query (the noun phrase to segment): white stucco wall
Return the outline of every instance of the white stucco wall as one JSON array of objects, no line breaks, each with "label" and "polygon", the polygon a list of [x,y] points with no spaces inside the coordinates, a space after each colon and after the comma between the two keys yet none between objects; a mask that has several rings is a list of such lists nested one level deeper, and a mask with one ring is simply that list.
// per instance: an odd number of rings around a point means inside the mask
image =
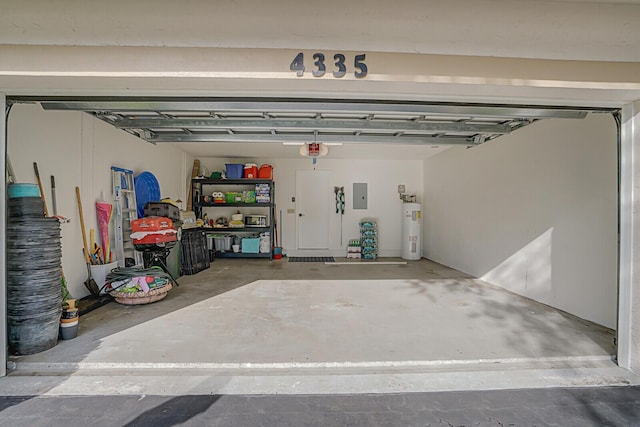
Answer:
[{"label": "white stucco wall", "polygon": [[[397,190],[399,184],[405,184],[407,193],[422,195],[422,169],[423,165],[421,160],[381,160],[335,159],[320,157],[316,169],[320,171],[330,171],[330,193],[323,196],[330,205],[329,214],[329,252],[335,256],[345,256],[349,238],[359,238],[359,220],[365,217],[372,217],[378,219],[379,237],[379,256],[400,256],[400,233],[401,203]],[[286,212],[297,207],[290,199],[296,195],[296,170],[313,170],[312,160],[308,158],[292,159],[255,158],[241,159],[200,159],[202,164],[210,170],[224,170],[224,163],[267,163],[274,166],[274,177],[276,184],[276,201],[278,214],[281,209],[283,217],[281,226],[282,238],[281,244],[288,254],[295,254],[297,250],[296,214]],[[352,183],[368,183],[368,210],[352,210]],[[342,219],[342,246],[340,240],[340,215],[335,214],[333,186],[345,186],[345,214]],[[296,151],[299,147],[290,147]]]},{"label": "white stucco wall", "polygon": [[327,49],[530,58],[603,60],[612,61],[640,61],[637,45],[640,41],[640,6],[633,0],[622,1],[456,0],[404,0],[395,3],[384,0],[350,1],[327,0],[314,3],[286,0],[267,2],[261,0],[221,1],[194,0],[179,2],[161,2],[150,0],[112,3],[94,0],[59,0],[55,2],[44,0],[4,0],[0,17],[0,41],[9,44],[112,46],[146,46]]},{"label": "white stucco wall", "polygon": [[[117,95],[236,96],[240,95],[345,97],[508,102],[592,105],[620,105],[640,99],[639,65],[640,5],[637,1],[435,0],[404,0],[396,3],[383,0],[340,2],[333,0],[311,4],[289,0],[274,2],[250,0],[240,2],[193,0],[178,3],[138,0],[119,7],[95,0],[21,1],[3,1],[0,28],[0,87],[6,94]],[[324,52],[329,59],[337,51],[347,55],[351,67],[353,55],[365,53],[369,72],[367,79],[356,79],[351,72],[339,80],[329,74],[316,79],[308,72],[300,78],[288,66],[300,50],[310,59],[314,52]]]},{"label": "white stucco wall", "polygon": [[584,120],[547,120],[533,124],[510,135],[469,150],[454,148],[426,160],[424,167],[424,251],[426,257],[481,278],[489,282],[609,327],[616,326],[617,274],[617,167],[616,128],[611,115],[592,115]]},{"label": "white stucco wall", "polygon": [[108,201],[112,201],[111,165],[133,170],[136,175],[147,169],[157,177],[163,197],[182,198],[186,188],[186,182],[183,176],[183,153],[171,146],[155,146],[109,126],[86,114],[75,112],[46,112],[36,105],[17,104],[12,108],[8,123],[8,155],[15,170],[18,182],[36,183],[33,163],[37,161],[50,214],[52,209],[50,176],[54,174],[56,182],[56,196],[59,215],[70,218],[71,222],[62,226],[63,267],[69,289],[74,297],[79,298],[88,294],[83,284],[88,275],[82,252],[82,238],[74,187],[80,186],[87,236],[91,227],[98,231],[94,203],[104,197]]},{"label": "white stucco wall", "polygon": [[640,152],[637,148],[640,141],[640,102],[635,102],[622,108],[621,121],[620,218],[621,231],[620,240],[619,328],[618,333],[619,344],[618,361],[619,365],[640,374],[640,256],[639,225],[640,199],[637,191],[640,181]]}]

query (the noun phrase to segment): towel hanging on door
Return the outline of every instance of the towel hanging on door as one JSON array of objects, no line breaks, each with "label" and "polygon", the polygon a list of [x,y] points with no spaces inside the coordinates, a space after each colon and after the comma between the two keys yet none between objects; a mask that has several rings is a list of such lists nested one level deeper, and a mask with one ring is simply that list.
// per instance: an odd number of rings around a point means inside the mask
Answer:
[{"label": "towel hanging on door", "polygon": [[344,215],[344,202],[345,198],[344,187],[334,187],[334,190],[336,202],[336,214],[340,213],[338,214]]}]

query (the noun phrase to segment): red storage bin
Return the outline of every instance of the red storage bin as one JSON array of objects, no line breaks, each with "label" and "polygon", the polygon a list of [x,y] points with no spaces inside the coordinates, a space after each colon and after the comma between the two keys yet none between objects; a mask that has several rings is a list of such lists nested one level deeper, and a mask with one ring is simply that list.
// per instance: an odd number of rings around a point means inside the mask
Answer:
[{"label": "red storage bin", "polygon": [[245,164],[244,169],[244,178],[247,178],[254,179],[258,177],[258,168],[256,164]]},{"label": "red storage bin", "polygon": [[273,179],[273,169],[271,165],[267,164],[264,164],[260,166],[258,173],[258,178],[265,179]]},{"label": "red storage bin", "polygon": [[132,232],[140,232],[159,231],[174,228],[172,220],[166,217],[151,216],[138,219],[131,221]]}]

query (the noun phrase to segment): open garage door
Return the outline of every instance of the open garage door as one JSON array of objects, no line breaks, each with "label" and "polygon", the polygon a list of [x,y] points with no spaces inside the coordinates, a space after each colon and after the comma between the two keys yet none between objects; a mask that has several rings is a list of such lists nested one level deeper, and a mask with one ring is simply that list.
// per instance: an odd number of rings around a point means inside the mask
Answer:
[{"label": "open garage door", "polygon": [[613,111],[609,109],[541,106],[418,102],[355,100],[278,98],[216,98],[140,99],[97,98],[77,99],[51,98],[42,99],[22,98],[14,101],[39,101],[45,110],[69,110],[86,112],[116,127],[152,143],[199,142],[249,143],[254,142],[287,143],[318,141],[329,143],[424,145],[461,145],[472,147],[513,132],[537,120],[548,118],[582,119],[591,111]]}]

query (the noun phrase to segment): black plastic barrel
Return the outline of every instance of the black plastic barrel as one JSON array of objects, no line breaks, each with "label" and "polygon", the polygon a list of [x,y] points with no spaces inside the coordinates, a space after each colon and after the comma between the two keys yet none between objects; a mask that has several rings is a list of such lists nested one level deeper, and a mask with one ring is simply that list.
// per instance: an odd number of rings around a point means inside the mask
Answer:
[{"label": "black plastic barrel", "polygon": [[44,218],[42,201],[35,197],[9,198],[9,214],[7,230],[7,321],[9,350],[11,354],[27,355],[44,351],[56,345],[58,339],[61,310],[61,248],[60,223],[56,218]]}]

